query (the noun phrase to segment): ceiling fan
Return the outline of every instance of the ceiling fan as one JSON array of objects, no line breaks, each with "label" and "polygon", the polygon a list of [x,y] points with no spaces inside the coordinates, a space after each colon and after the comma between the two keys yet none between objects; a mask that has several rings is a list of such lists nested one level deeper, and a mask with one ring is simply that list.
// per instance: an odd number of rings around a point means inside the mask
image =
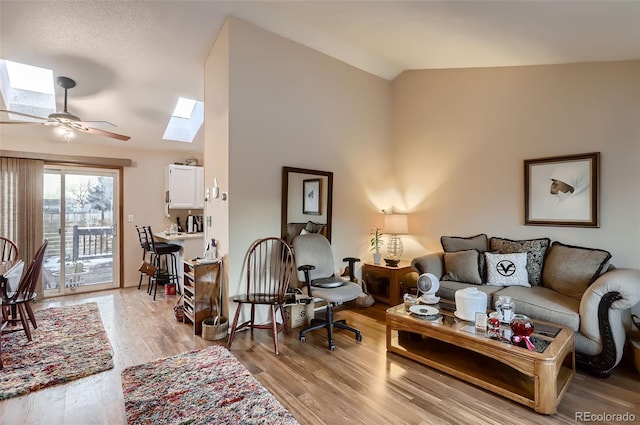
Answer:
[{"label": "ceiling fan", "polygon": [[72,114],[67,111],[67,90],[76,86],[76,82],[70,78],[61,76],[56,78],[56,83],[64,89],[64,108],[63,112],[56,112],[48,115],[48,119],[29,114],[20,112],[5,110],[0,110],[0,112],[17,115],[39,120],[39,122],[25,121],[0,121],[0,124],[21,124],[42,125],[58,127],[64,131],[62,133],[66,141],[74,130],[107,137],[119,140],[126,141],[130,139],[130,136],[123,135],[93,127],[91,125],[100,124],[107,124],[115,127],[115,125],[106,121],[83,121],[78,117]]}]

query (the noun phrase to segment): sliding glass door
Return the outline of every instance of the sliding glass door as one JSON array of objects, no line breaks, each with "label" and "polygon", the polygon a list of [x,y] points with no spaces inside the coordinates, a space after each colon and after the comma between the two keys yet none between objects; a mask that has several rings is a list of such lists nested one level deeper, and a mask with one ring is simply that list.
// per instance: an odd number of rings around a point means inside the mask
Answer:
[{"label": "sliding glass door", "polygon": [[118,232],[119,170],[114,170],[67,166],[45,166],[44,178],[43,233],[49,244],[45,257],[43,268],[44,297],[119,287],[119,253]]}]

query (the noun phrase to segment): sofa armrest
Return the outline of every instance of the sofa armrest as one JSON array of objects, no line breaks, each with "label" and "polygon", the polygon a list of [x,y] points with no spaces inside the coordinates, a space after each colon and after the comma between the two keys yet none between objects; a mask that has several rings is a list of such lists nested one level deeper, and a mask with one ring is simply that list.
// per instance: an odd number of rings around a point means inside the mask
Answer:
[{"label": "sofa armrest", "polygon": [[444,252],[438,252],[414,258],[411,263],[413,269],[417,271],[420,274],[427,273],[431,273],[435,275],[440,280],[444,272]]},{"label": "sofa armrest", "polygon": [[580,309],[580,317],[595,317],[601,299],[608,293],[614,292],[619,294],[620,298],[612,302],[611,307],[612,310],[624,310],[629,309],[636,305],[640,300],[640,270],[636,269],[613,269],[600,276],[585,292],[581,300]]},{"label": "sofa armrest", "polygon": [[576,354],[576,361],[586,366],[590,371],[598,376],[604,377],[608,376],[621,359],[626,339],[626,333],[629,326],[630,309],[640,301],[640,270],[632,269],[614,269],[600,276],[587,290],[582,297],[580,305],[580,332],[601,348],[600,354],[592,356]]}]

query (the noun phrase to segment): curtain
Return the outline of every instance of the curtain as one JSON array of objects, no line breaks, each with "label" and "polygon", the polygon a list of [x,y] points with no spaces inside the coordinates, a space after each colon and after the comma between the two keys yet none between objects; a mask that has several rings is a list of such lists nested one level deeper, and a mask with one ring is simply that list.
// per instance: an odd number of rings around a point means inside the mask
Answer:
[{"label": "curtain", "polygon": [[[14,241],[18,247],[20,257],[25,263],[25,271],[43,241],[43,183],[44,161],[4,157],[0,157],[0,234]],[[37,288],[38,298],[42,298],[43,294],[41,273]]]}]

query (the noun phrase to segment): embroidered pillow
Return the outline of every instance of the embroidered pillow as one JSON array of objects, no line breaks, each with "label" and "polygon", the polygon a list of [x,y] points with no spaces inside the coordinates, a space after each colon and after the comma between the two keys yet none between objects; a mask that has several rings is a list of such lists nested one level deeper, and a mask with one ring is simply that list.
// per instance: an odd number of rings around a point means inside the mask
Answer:
[{"label": "embroidered pillow", "polygon": [[502,254],[523,252],[527,254],[527,271],[529,283],[536,286],[541,285],[542,279],[542,270],[544,263],[546,253],[550,244],[550,239],[544,238],[525,240],[513,240],[494,237],[490,239],[490,249]]},{"label": "embroidered pillow", "polygon": [[518,286],[531,287],[528,277],[527,270],[527,253],[519,253],[499,254],[486,252],[485,259],[487,270],[487,285],[502,286]]},{"label": "embroidered pillow", "polygon": [[445,273],[441,280],[450,281],[454,281],[474,284],[478,285],[482,284],[482,280],[480,276],[478,262],[479,255],[478,251],[470,249],[462,251],[447,253],[449,252],[444,252],[444,268]]}]

